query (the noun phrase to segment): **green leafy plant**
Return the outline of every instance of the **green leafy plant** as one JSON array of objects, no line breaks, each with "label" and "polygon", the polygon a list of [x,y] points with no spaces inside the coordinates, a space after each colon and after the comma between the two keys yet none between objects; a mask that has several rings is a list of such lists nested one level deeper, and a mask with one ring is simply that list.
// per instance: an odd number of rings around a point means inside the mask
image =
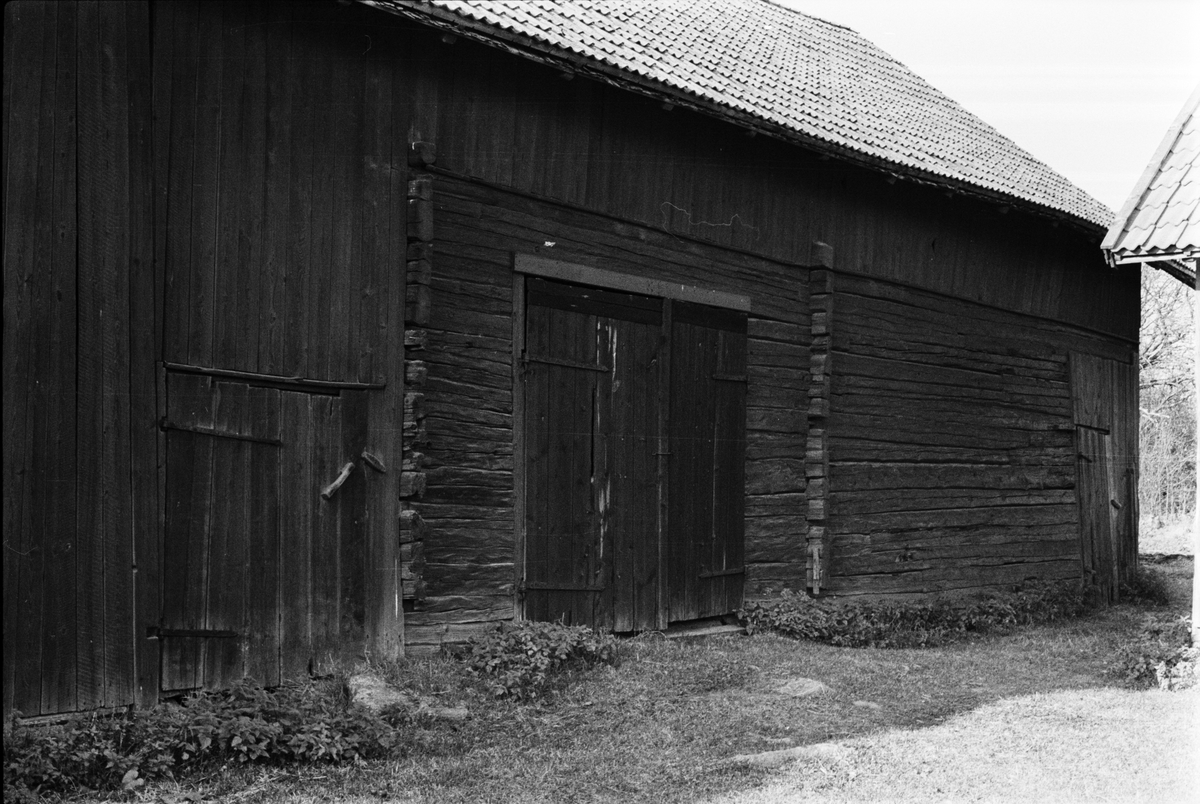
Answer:
[{"label": "green leafy plant", "polygon": [[1120,602],[1133,605],[1161,607],[1169,605],[1170,597],[1166,580],[1162,574],[1150,567],[1139,565],[1126,581],[1119,585],[1119,596]]},{"label": "green leafy plant", "polygon": [[531,699],[543,695],[552,679],[567,670],[584,668],[602,664],[615,664],[617,660],[617,642],[611,635],[598,633],[585,626],[567,626],[557,623],[522,622],[504,624],[480,638],[472,640],[465,658],[470,671],[481,678],[493,695],[515,699]]},{"label": "green leafy plant", "polygon": [[858,600],[832,602],[812,599],[786,590],[775,600],[750,602],[739,613],[749,632],[771,631],[785,636],[847,647],[879,647],[902,648],[935,646],[965,636],[1078,616],[1091,609],[1091,598],[1078,584],[1032,584],[1009,592],[962,598],[926,601]]},{"label": "green leafy plant", "polygon": [[338,688],[313,682],[294,683],[269,691],[248,681],[227,690],[201,693],[186,698],[182,704],[165,703],[152,709],[81,716],[58,726],[16,726],[4,747],[4,779],[6,798],[81,790],[136,790],[145,780],[184,774],[207,763],[236,761],[241,763],[344,762],[386,755],[400,748],[397,732],[382,718],[362,708],[349,705]]},{"label": "green leafy plant", "polygon": [[1126,685],[1137,688],[1159,687],[1165,689],[1182,689],[1195,685],[1198,650],[1191,643],[1191,618],[1162,614],[1147,614],[1135,640],[1119,649],[1109,667],[1109,673],[1123,680]]}]

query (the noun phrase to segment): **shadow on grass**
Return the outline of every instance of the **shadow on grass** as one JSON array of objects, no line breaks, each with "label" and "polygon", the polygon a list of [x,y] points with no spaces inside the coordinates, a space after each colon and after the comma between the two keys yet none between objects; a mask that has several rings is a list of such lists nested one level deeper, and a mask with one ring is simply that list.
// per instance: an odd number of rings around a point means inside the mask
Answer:
[{"label": "shadow on grass", "polygon": [[[419,696],[470,709],[470,720],[455,723],[417,718],[405,729],[402,758],[343,769],[229,769],[201,786],[203,795],[241,801],[563,802],[645,800],[682,803],[754,788],[771,779],[771,771],[731,767],[723,761],[731,756],[937,725],[961,713],[1021,696],[1118,686],[1108,667],[1116,648],[1138,631],[1143,611],[1118,605],[1083,618],[921,650],[838,648],[766,635],[711,638],[696,642],[668,641],[650,634],[624,644],[621,664],[566,676],[545,701],[517,704],[491,698],[450,657],[415,659],[379,668],[396,684]],[[1173,608],[1188,605],[1192,564],[1189,558],[1159,565],[1169,582]],[[828,686],[828,691],[796,697],[797,679],[810,679]]]}]

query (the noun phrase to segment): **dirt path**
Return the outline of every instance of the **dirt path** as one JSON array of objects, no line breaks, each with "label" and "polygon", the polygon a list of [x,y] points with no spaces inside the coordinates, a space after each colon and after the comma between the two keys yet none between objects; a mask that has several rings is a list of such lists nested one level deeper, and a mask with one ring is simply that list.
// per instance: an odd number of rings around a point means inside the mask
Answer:
[{"label": "dirt path", "polygon": [[934,728],[893,732],[843,741],[836,748],[816,751],[777,771],[763,788],[713,799],[712,804],[774,804],[778,802],[1099,802],[1191,802],[1200,799],[1200,691],[1173,692],[1096,689],[1043,694],[1004,700],[965,714]]}]

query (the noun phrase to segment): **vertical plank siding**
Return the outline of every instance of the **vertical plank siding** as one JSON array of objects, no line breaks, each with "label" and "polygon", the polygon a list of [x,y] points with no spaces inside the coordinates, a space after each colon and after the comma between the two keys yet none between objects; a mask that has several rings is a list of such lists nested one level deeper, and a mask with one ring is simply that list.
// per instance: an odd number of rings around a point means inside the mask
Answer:
[{"label": "vertical plank siding", "polygon": [[[392,142],[391,115],[365,108],[368,64],[374,81],[396,55],[384,46],[364,52],[361,29],[351,20],[362,11],[328,9],[316,4],[216,3],[167,3],[160,12],[175,23],[159,25],[160,51],[174,79],[161,111],[171,119],[164,194],[174,211],[166,221],[167,323],[187,321],[186,331],[167,331],[165,360],[181,364],[332,381],[385,383],[384,362],[367,356],[386,355],[387,308],[372,301],[394,278],[364,252],[364,236],[387,230],[388,163],[365,158],[368,120],[378,127],[370,133],[377,155],[380,137]],[[382,192],[367,197],[368,185]]]},{"label": "vertical plank siding", "polygon": [[1082,559],[1085,577],[1097,584],[1105,599],[1115,600],[1120,586],[1137,566],[1137,447],[1138,431],[1137,380],[1138,362],[1130,355],[1102,356],[1073,351],[1070,355],[1070,380],[1078,475],[1077,497],[1081,514],[1080,525]]},{"label": "vertical plank siding", "polygon": [[[130,528],[135,504],[144,517],[156,513],[153,373],[131,363],[131,346],[153,330],[152,240],[149,171],[129,169],[132,161],[148,157],[149,96],[142,78],[131,80],[131,70],[144,69],[149,22],[144,8],[118,4],[21,2],[7,5],[5,100],[5,526],[5,611],[23,611],[21,619],[5,623],[5,709],[32,715],[131,703],[134,698],[136,645],[133,626],[135,535]],[[130,290],[133,281],[147,282],[135,295]]]},{"label": "vertical plank siding", "polygon": [[[248,672],[268,680],[279,678],[291,640],[263,618],[279,617],[278,571],[266,559],[285,523],[261,496],[279,496],[283,466],[269,448],[241,443],[214,450],[204,437],[157,429],[164,403],[158,362],[368,384],[379,389],[354,410],[374,434],[355,437],[359,452],[368,449],[386,465],[399,467],[398,427],[403,378],[396,371],[402,334],[396,300],[404,296],[392,127],[405,116],[388,109],[399,48],[384,42],[369,53],[361,46],[369,12],[316,4],[22,2],[5,5],[4,211],[5,713],[16,709],[29,716],[157,700],[161,688],[223,683]],[[393,561],[398,472],[373,477],[373,491],[345,495],[353,508],[371,512],[334,515],[349,538],[334,563],[354,602],[326,593],[307,610],[323,617],[317,634],[327,643],[344,629],[399,650],[395,572],[372,575],[368,553],[382,562]],[[200,637],[154,639],[189,594],[201,629],[246,631],[253,665],[242,666],[240,652]],[[242,417],[277,414],[283,404],[226,398],[213,427],[231,427]],[[217,525],[253,521],[265,542],[189,540]],[[196,554],[163,565],[165,533],[183,534]],[[218,594],[195,575],[197,561],[233,587]],[[315,193],[292,175],[312,175],[314,164],[328,172]],[[248,584],[247,561],[277,573]],[[177,601],[166,576],[190,578]],[[331,20],[347,25],[345,36],[330,39]],[[314,294],[333,302],[310,311]]]},{"label": "vertical plank siding", "polygon": [[[255,378],[250,397],[224,399],[236,419],[265,404],[260,394],[274,382],[278,400],[260,411],[277,418],[282,445],[276,458],[256,446],[229,447],[214,453],[213,478],[232,478],[205,505],[208,521],[193,522],[191,537],[218,559],[208,583],[245,585],[244,577],[222,558],[230,548],[219,537],[228,523],[265,522],[261,537],[235,546],[250,572],[277,579],[277,587],[232,594],[227,614],[204,606],[205,630],[237,632],[238,637],[199,637],[201,650],[211,652],[191,680],[208,687],[248,673],[268,680],[310,671],[321,672],[365,650],[393,653],[400,650],[396,547],[400,454],[398,415],[403,394],[402,354],[403,222],[398,220],[396,124],[405,116],[390,109],[391,77],[403,48],[385,41],[373,47],[369,11],[323,3],[158,3],[157,66],[171,76],[160,80],[165,153],[157,165],[161,196],[170,200],[164,226],[164,358],[170,367],[220,377],[236,371]],[[263,507],[244,499],[248,487],[276,490],[276,504]],[[350,462],[354,468],[342,489],[325,500],[318,495]],[[227,646],[240,640],[248,663],[226,661]],[[296,379],[324,383],[323,391],[286,385]],[[381,469],[368,469],[363,453],[369,453]],[[201,575],[188,569],[188,584],[201,582]],[[213,422],[219,431],[233,420]]]}]

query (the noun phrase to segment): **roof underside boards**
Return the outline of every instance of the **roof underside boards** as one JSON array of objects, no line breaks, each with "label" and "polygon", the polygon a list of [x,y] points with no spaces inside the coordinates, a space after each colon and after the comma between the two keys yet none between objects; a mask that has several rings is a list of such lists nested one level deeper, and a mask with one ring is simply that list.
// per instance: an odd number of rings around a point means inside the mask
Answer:
[{"label": "roof underside boards", "polygon": [[1113,220],[1111,211],[854,31],[762,0],[469,0],[434,0],[418,3],[401,0],[361,0],[370,5],[434,23],[458,25],[487,38],[581,63],[640,86],[655,88],[705,110],[761,122],[763,130],[853,158],[858,156],[877,168],[999,196],[1023,207],[1032,207],[1103,229]]},{"label": "roof underside boards", "polygon": [[1200,259],[1200,86],[1198,86],[1167,133],[1150,163],[1108,233],[1102,246],[1109,254],[1111,262],[1144,262],[1150,259]]}]

